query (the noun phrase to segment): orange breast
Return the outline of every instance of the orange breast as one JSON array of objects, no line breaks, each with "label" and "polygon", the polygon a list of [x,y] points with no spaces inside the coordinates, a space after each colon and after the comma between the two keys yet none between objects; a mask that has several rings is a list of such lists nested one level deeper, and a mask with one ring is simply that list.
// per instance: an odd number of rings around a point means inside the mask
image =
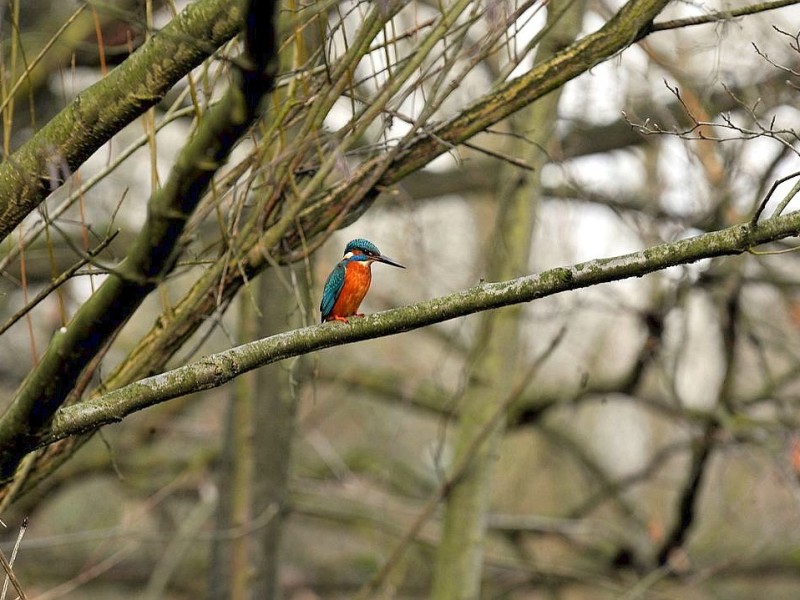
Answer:
[{"label": "orange breast", "polygon": [[346,317],[357,314],[358,309],[370,286],[371,280],[371,270],[369,264],[358,262],[349,262],[346,267],[346,274],[343,288],[332,309],[331,315]]}]

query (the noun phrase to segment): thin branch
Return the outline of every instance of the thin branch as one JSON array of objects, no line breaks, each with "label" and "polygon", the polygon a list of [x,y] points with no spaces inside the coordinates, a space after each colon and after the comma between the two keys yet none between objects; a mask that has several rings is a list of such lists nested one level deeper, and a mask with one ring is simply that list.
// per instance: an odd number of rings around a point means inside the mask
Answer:
[{"label": "thin branch", "polygon": [[119,232],[117,231],[107,237],[97,246],[87,252],[87,256],[78,261],[78,262],[54,279],[29,302],[25,306],[10,317],[0,326],[0,334],[2,334],[43,300],[51,293],[71,278],[84,266],[90,262],[106,247],[112,242]]},{"label": "thin branch", "polygon": [[[750,224],[755,224],[759,219],[771,197],[778,186],[790,180],[800,176],[800,170],[799,172],[795,172],[774,181],[767,193],[754,213]],[[786,197],[790,199],[798,192],[794,190],[794,194]],[[774,216],[781,213],[779,211]]]},{"label": "thin branch", "polygon": [[800,191],[800,181],[797,181],[791,189],[786,195],[776,208],[772,216],[777,216],[781,214]]},{"label": "thin branch", "polygon": [[9,581],[19,595],[21,600],[27,600],[27,597],[14,573],[11,565],[1,549],[0,552],[0,564],[5,572]]},{"label": "thin branch", "polygon": [[[8,563],[10,568],[13,567],[20,546],[23,538],[27,530],[28,524],[28,518],[25,517],[21,525]],[[7,594],[8,586],[10,582],[10,574],[7,574],[3,584],[2,591],[0,594],[0,600],[5,600]]]},{"label": "thin branch", "polygon": [[28,79],[35,66],[39,63],[67,29],[89,5],[87,4],[81,4],[51,37],[41,50],[34,58],[12,87],[6,94],[6,98],[0,105],[0,112],[4,111],[9,104],[14,98],[19,89]]},{"label": "thin branch", "polygon": [[[764,137],[773,139],[784,146],[787,150],[800,155],[793,142],[799,139],[797,132],[791,129],[775,129],[776,116],[774,114],[767,125],[763,124],[757,112],[761,104],[760,98],[751,107],[737,97],[733,90],[724,84],[722,86],[733,101],[735,107],[743,110],[752,121],[754,128],[748,128],[734,122],[732,115],[723,113],[719,115],[721,122],[716,122],[698,119],[692,112],[691,107],[683,100],[678,86],[672,86],[665,80],[665,86],[676,98],[684,110],[690,122],[688,126],[681,129],[666,129],[648,119],[641,123],[636,123],[629,119],[624,110],[622,115],[629,125],[642,135],[672,135],[684,140],[694,140],[722,142],[733,142]],[[707,132],[716,128],[735,133],[727,137],[720,135],[711,135]]]},{"label": "thin branch", "polygon": [[705,15],[672,20],[653,24],[648,32],[655,32],[683,28],[695,25],[728,21],[744,16],[756,14],[800,3],[800,0],[775,0],[770,2],[765,2],[749,5],[734,9],[725,11],[717,11]]},{"label": "thin branch", "polygon": [[483,147],[475,143],[469,142],[464,142],[463,145],[478,152],[507,163],[514,166],[529,172],[533,172],[537,171],[534,167],[523,160],[497,150],[492,149],[487,147]]},{"label": "thin branch", "polygon": [[699,497],[701,484],[705,475],[711,454],[714,447],[714,435],[718,428],[718,424],[712,422],[706,428],[705,434],[699,443],[699,447],[694,452],[689,476],[680,498],[678,506],[678,517],[671,530],[657,554],[657,565],[662,566],[668,565],[671,553],[682,546],[688,533],[695,521],[696,510]]}]

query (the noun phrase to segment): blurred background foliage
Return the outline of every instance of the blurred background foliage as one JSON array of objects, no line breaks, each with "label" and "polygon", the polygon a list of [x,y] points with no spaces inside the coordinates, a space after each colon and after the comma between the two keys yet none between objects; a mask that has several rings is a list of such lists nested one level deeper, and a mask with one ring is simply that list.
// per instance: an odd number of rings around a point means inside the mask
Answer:
[{"label": "blurred background foliage", "polygon": [[[57,470],[42,452],[22,493],[2,504],[2,550],[9,557],[24,517],[28,520],[13,570],[30,598],[350,598],[358,595],[388,598],[794,598],[800,582],[799,270],[788,239],[762,253],[714,259],[363,343],[336,348],[261,368],[224,387],[149,408],[75,446]],[[265,106],[267,116],[238,147],[189,224],[178,265],[126,324],[91,373],[89,394],[257,338],[316,322],[321,285],[349,239],[364,236],[409,268],[403,272],[375,266],[366,313],[409,304],[475,285],[652,246],[748,220],[773,183],[798,171],[798,10],[793,7],[690,27],[676,20],[747,8],[744,2],[671,4],[656,21],[675,25],[658,31],[392,185],[338,205],[325,192],[359,185],[362,165],[402,149],[426,131],[601,25],[620,8],[609,2],[494,0],[459,4],[378,0],[331,3],[317,18],[294,22],[282,47],[278,87]],[[160,187],[197,122],[225,88],[242,44],[233,39],[177,84],[163,100],[109,140],[3,242],[0,320],[12,319],[0,345],[0,398],[9,400],[51,339],[124,256],[147,216],[146,200]],[[10,0],[2,3],[2,118],[6,159],[50,118],[173,19],[185,2],[144,0],[87,3]],[[268,232],[288,213],[291,225],[263,255],[234,273],[227,253],[254,228]],[[330,77],[368,24],[377,31],[341,81]],[[189,306],[196,320],[156,348],[148,343]],[[407,79],[383,95],[428,39],[432,45]],[[99,245],[102,249],[54,291],[50,282]],[[778,186],[766,214],[794,192],[792,178]],[[428,38],[446,12],[454,17],[439,39]],[[202,281],[209,304],[185,304]],[[19,311],[44,289],[44,299],[24,316]],[[302,8],[295,0],[284,0],[282,18]],[[306,202],[292,214],[292,194]]]}]

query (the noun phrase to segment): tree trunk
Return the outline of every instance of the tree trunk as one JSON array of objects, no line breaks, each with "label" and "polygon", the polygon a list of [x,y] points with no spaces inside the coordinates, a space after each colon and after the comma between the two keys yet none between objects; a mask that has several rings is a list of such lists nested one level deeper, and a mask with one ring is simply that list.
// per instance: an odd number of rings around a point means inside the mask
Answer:
[{"label": "tree trunk", "polygon": [[[463,464],[467,453],[473,453],[470,468],[457,481],[447,501],[442,538],[435,568],[432,598],[439,600],[473,599],[480,596],[481,571],[487,511],[489,507],[492,471],[505,426],[505,418],[496,418],[520,376],[520,345],[519,334],[521,305],[503,310],[483,313],[472,354],[471,371],[464,376],[474,383],[461,400],[459,427],[455,443],[453,464]],[[541,149],[551,145],[560,94],[560,90],[550,94],[517,115],[511,122],[517,132],[529,131],[528,140],[515,141],[513,152],[535,168],[533,172],[507,166],[498,191],[498,212],[488,254],[487,280],[501,280],[527,272],[533,229],[540,201],[539,172],[549,157]],[[553,29],[543,41],[538,58],[546,58],[576,36],[582,23],[583,3],[558,1],[548,4],[548,20]]]}]

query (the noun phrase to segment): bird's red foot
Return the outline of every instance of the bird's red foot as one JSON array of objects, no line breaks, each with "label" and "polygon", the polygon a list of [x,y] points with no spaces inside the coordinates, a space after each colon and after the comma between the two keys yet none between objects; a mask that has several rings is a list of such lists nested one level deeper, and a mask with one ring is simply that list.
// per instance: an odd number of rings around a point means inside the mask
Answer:
[{"label": "bird's red foot", "polygon": [[[346,323],[349,323],[348,318],[348,317],[341,316],[337,315],[332,315],[326,320],[331,321],[338,321]],[[357,313],[354,315],[350,315],[352,318],[352,316],[359,317],[365,317],[364,313]]]}]

